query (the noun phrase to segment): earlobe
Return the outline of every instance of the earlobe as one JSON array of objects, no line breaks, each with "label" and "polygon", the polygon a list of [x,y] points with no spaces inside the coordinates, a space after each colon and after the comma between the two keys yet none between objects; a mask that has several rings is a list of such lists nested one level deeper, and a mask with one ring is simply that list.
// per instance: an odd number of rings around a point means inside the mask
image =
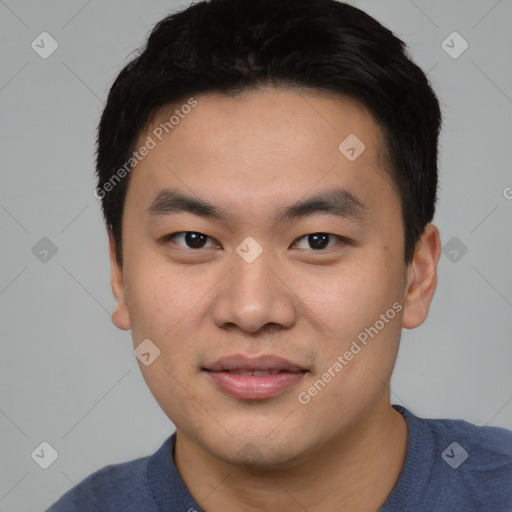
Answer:
[{"label": "earlobe", "polygon": [[428,224],[423,233],[416,249],[413,259],[408,268],[407,285],[404,312],[402,319],[403,328],[412,329],[422,324],[426,319],[431,302],[433,298],[437,283],[437,267],[441,252],[441,246],[439,230],[434,224]]},{"label": "earlobe", "polygon": [[112,289],[116,302],[116,307],[111,316],[113,324],[121,330],[130,330],[130,323],[129,312],[125,300],[125,289],[122,269],[116,258],[115,251],[115,243],[112,233],[108,232],[109,242],[109,251],[111,267],[111,283]]}]

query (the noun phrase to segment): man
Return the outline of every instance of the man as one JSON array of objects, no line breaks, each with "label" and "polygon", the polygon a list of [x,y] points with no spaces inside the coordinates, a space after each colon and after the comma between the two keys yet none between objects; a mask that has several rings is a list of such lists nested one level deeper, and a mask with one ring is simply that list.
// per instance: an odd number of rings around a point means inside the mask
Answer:
[{"label": "man", "polygon": [[425,420],[390,402],[389,385],[403,327],[413,329],[425,320],[436,286],[441,238],[433,220],[437,189],[437,142],[441,120],[438,102],[423,72],[406,56],[404,44],[375,20],[354,7],[331,0],[214,0],[198,3],[161,21],[154,29],[143,52],[122,70],[111,89],[99,127],[96,196],[101,200],[109,236],[113,292],[118,303],[112,320],[119,329],[131,330],[142,373],[155,398],[177,429],[153,456],[102,469],[87,478],[50,508],[50,512],[94,511],[337,511],[512,511],[512,433],[504,429],[472,425],[461,420]]}]

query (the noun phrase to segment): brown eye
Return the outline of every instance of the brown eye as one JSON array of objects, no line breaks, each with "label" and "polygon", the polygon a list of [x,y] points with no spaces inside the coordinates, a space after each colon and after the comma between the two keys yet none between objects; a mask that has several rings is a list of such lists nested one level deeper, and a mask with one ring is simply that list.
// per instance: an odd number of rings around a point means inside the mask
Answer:
[{"label": "brown eye", "polygon": [[[172,241],[181,247],[189,249],[200,249],[204,248],[208,240],[214,240],[207,236],[207,235],[197,232],[186,231],[188,232],[181,232],[172,234],[165,237],[165,242]],[[182,243],[178,243],[177,240],[181,240]]]},{"label": "brown eye", "polygon": [[336,245],[336,243],[330,243],[337,240],[346,241],[342,237],[328,233],[319,233],[321,232],[305,235],[297,239],[296,243],[300,242],[301,240],[305,240],[307,246],[298,248],[304,249],[321,250],[326,248],[330,248]]}]

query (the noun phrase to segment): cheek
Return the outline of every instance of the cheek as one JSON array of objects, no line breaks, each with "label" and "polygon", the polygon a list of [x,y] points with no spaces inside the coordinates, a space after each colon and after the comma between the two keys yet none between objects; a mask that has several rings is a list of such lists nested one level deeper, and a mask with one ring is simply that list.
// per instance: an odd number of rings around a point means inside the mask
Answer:
[{"label": "cheek", "polygon": [[[149,265],[139,264],[133,272],[127,271],[127,280],[130,284],[129,289],[129,310],[133,340],[135,347],[144,339],[150,339],[160,350],[157,367],[159,371],[150,387],[167,386],[172,385],[169,375],[177,377],[191,371],[200,351],[201,343],[199,332],[201,317],[205,315],[208,298],[208,291],[212,286],[206,277],[196,270],[185,271],[169,270],[153,263]],[[150,366],[140,368],[148,374],[147,379],[157,370]]]},{"label": "cheek", "polygon": [[160,351],[159,356],[148,366],[139,363],[140,370],[150,390],[161,407],[175,424],[181,424],[183,415],[200,414],[197,404],[186,390],[195,371],[194,363],[200,350],[200,339],[195,328],[197,324],[194,315],[201,314],[201,298],[207,293],[201,289],[199,280],[177,272],[171,276],[164,274],[161,269],[139,265],[136,272],[128,273],[130,300],[129,312],[132,325],[132,336],[135,347],[144,339],[150,339]]},{"label": "cheek", "polygon": [[147,265],[139,264],[133,272],[127,271],[127,296],[129,303],[130,318],[133,326],[132,332],[138,328],[150,330],[153,336],[162,336],[171,331],[178,321],[191,311],[198,302],[203,293],[199,279],[188,277],[184,274],[176,271],[171,274],[157,265]]},{"label": "cheek", "polygon": [[[311,320],[317,323],[318,330],[322,332],[321,347],[323,372],[332,366],[339,356],[347,355],[347,363],[343,370],[335,380],[341,387],[338,392],[343,395],[343,389],[357,387],[362,383],[370,389],[374,385],[379,385],[370,369],[385,381],[389,376],[395,361],[401,329],[400,279],[399,272],[390,268],[385,259],[372,256],[371,261],[358,257],[358,262],[341,268],[327,276],[318,274],[315,279],[306,279],[308,286],[304,286],[298,294],[302,293],[304,302],[309,307]],[[331,388],[334,397],[338,387],[335,383]],[[336,400],[343,398],[336,395]]]},{"label": "cheek", "polygon": [[341,267],[329,273],[320,273],[303,278],[296,292],[311,312],[313,321],[317,320],[321,322],[322,327],[331,337],[345,339],[357,333],[358,329],[364,328],[366,324],[380,313],[381,304],[386,302],[384,297],[391,291],[387,289],[388,283],[378,283],[376,276],[380,273],[375,269],[373,273],[365,269],[366,265],[357,264],[357,265]]}]

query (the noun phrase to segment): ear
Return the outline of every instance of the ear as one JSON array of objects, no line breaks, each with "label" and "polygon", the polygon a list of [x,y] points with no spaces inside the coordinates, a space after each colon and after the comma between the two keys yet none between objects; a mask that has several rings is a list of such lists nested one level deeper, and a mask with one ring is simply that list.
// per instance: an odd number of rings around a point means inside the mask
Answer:
[{"label": "ear", "polygon": [[404,328],[411,329],[416,328],[424,322],[427,316],[430,304],[434,295],[437,283],[437,267],[441,252],[441,246],[439,230],[434,224],[428,224],[425,229],[418,243],[413,259],[408,268],[407,285],[404,312],[402,319],[402,324]]},{"label": "ear", "polygon": [[113,293],[117,303],[115,311],[111,315],[113,324],[122,330],[130,330],[130,323],[129,312],[125,300],[125,289],[122,269],[116,259],[115,252],[115,244],[113,236],[111,232],[108,233],[109,241],[109,250],[111,269],[111,284]]}]

